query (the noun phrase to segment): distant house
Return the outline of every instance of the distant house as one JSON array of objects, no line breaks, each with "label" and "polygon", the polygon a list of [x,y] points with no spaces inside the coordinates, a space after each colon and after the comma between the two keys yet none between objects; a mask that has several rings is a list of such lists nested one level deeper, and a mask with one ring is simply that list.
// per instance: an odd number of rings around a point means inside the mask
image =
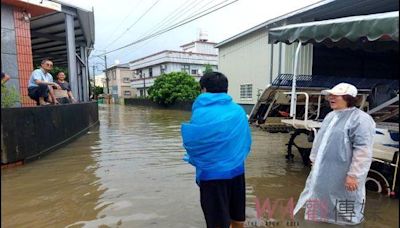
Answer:
[{"label": "distant house", "polygon": [[[235,101],[243,106],[248,113],[256,102],[262,90],[280,74],[293,74],[293,63],[296,45],[287,45],[283,43],[273,44],[268,43],[268,34],[269,30],[280,26],[354,16],[375,14],[399,10],[399,2],[395,0],[324,0],[262,23],[238,34],[219,43],[215,46],[219,51],[219,70],[228,76],[229,82],[229,92]],[[361,49],[357,51],[335,47],[327,47],[322,44],[308,44],[302,47],[301,56],[298,70],[299,74],[328,75],[332,76],[341,75],[364,77],[371,77],[384,71],[384,77],[391,78],[398,75],[398,67],[396,57],[398,60],[398,51],[382,51],[378,53],[369,52]]]},{"label": "distant house", "polygon": [[209,42],[206,40],[199,40],[181,46],[182,50],[180,51],[166,50],[129,62],[129,68],[133,71],[134,77],[133,81],[131,83],[131,87],[137,90],[137,96],[143,96],[147,95],[147,89],[154,84],[154,79],[164,73],[184,71],[196,78],[197,81],[201,77],[206,65],[210,65],[215,71],[218,67],[218,51],[214,47],[215,43]]},{"label": "distant house", "polygon": [[134,78],[133,71],[129,69],[129,65],[130,64],[126,63],[124,64],[120,64],[114,65],[108,68],[107,68],[106,72],[109,80],[109,94],[111,94],[112,98],[115,103],[119,103],[121,98],[131,98],[136,96],[136,89],[130,87],[131,82]]},{"label": "distant house", "polygon": [[95,79],[94,84],[96,86],[103,87],[104,94],[106,92],[105,89],[106,88],[105,73],[100,73],[102,74],[95,75]]}]

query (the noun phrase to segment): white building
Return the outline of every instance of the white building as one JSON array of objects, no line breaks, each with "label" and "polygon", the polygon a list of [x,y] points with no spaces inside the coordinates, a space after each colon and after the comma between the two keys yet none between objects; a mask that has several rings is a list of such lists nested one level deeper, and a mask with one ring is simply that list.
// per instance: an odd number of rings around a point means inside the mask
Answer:
[{"label": "white building", "polygon": [[122,98],[131,98],[136,96],[136,89],[130,87],[131,82],[134,78],[133,71],[129,69],[129,64],[127,63],[125,64],[120,64],[114,65],[108,68],[107,69],[106,73],[109,81],[109,92],[112,96],[113,101],[114,103],[118,103],[120,102]]},{"label": "white building", "polygon": [[103,90],[106,86],[105,75],[106,74],[102,73],[98,75],[95,75],[95,86],[103,87]]},{"label": "white building", "polygon": [[134,78],[131,84],[131,87],[137,90],[137,96],[142,96],[147,95],[147,89],[154,84],[154,79],[164,73],[185,71],[194,77],[198,81],[200,77],[201,77],[206,65],[210,65],[216,71],[218,67],[218,50],[213,47],[217,43],[208,42],[205,40],[199,40],[181,46],[182,50],[180,51],[166,50],[129,62],[129,67],[134,73]]},{"label": "white building", "polygon": [[[398,10],[399,4],[397,0],[384,0],[380,1],[370,0],[324,0],[287,14],[267,21],[234,36],[219,43],[215,47],[219,49],[219,71],[225,74],[229,80],[229,94],[249,112],[257,100],[259,93],[280,74],[293,74],[293,62],[296,44],[292,45],[288,45],[280,43],[276,44],[268,44],[268,31],[273,28],[290,24],[295,24],[314,21],[318,21],[351,16],[371,14]],[[363,53],[357,55],[353,53],[349,56],[345,50],[339,50],[339,48],[328,48],[322,45],[308,45],[302,47],[299,65],[299,74],[335,75],[339,73],[337,65],[340,62],[343,67],[347,67],[347,73],[352,70],[360,69],[352,74],[364,74],[362,68],[372,64],[359,63],[358,59],[367,58]],[[384,62],[393,62],[391,53],[381,64],[388,64]]]}]

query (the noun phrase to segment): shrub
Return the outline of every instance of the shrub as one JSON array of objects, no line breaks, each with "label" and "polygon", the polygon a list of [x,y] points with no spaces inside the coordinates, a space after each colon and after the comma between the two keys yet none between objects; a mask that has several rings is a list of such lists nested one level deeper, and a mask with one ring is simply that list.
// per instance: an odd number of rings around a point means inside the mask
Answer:
[{"label": "shrub", "polygon": [[9,108],[15,106],[16,103],[20,101],[19,94],[17,90],[13,87],[9,88],[4,85],[1,85],[1,108]]},{"label": "shrub", "polygon": [[173,72],[162,75],[155,79],[154,85],[150,87],[148,91],[150,99],[157,103],[162,104],[168,105],[173,104],[177,101],[193,101],[200,93],[200,87],[198,82],[191,76],[185,72]]}]

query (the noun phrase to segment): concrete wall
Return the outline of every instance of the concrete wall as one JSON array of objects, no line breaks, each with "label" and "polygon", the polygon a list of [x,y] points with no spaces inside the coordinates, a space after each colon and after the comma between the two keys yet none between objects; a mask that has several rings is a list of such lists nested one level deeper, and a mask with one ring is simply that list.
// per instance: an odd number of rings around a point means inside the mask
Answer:
[{"label": "concrete wall", "polygon": [[145,106],[157,108],[171,109],[178,110],[191,111],[192,106],[193,102],[176,102],[175,104],[171,105],[161,105],[148,99],[140,98],[127,98],[129,99],[124,99],[124,103],[125,105],[140,106]]},{"label": "concrete wall", "polygon": [[[170,109],[187,111],[191,111],[193,102],[178,102],[173,105],[167,106],[158,104],[148,99],[140,98],[128,98],[124,99],[124,105],[140,106],[144,106],[157,108]],[[241,105],[247,114],[251,114],[250,113],[252,109],[253,105]]]},{"label": "concrete wall", "polygon": [[1,164],[13,163],[20,161],[24,162],[39,158],[48,153],[64,145],[87,131],[89,127],[98,123],[98,107],[96,102],[91,102],[87,103],[82,103],[62,105],[19,108],[13,108],[1,109]]},{"label": "concrete wall", "polygon": [[196,42],[195,44],[195,48],[194,52],[200,53],[213,54],[218,55],[218,49],[214,48],[214,44],[206,43]]},{"label": "concrete wall", "polygon": [[[223,73],[228,77],[229,83],[228,93],[232,96],[235,101],[240,104],[254,104],[256,100],[257,89],[262,89],[266,87],[269,76],[269,60],[270,58],[268,54],[268,42],[266,34],[266,30],[261,30],[234,41],[229,44],[225,45],[219,49],[219,71]],[[240,99],[240,86],[246,84],[252,84],[252,98]]]},{"label": "concrete wall", "polygon": [[[13,87],[18,91],[20,90],[19,75],[18,71],[17,58],[16,38],[13,12],[13,8],[7,5],[1,4],[1,70],[9,75],[10,75],[11,79],[7,82],[7,86]],[[20,102],[19,104],[16,106],[20,106]]]},{"label": "concrete wall", "polygon": [[26,21],[21,18],[23,18],[22,9],[14,8],[11,6],[5,4],[1,4],[1,67],[2,71],[10,75],[11,79],[7,83],[7,87],[13,87],[20,93],[20,102],[15,106],[35,106],[36,102],[29,98],[27,89],[28,85],[28,81],[32,71],[33,71],[33,65],[31,41],[30,30],[30,21]]}]

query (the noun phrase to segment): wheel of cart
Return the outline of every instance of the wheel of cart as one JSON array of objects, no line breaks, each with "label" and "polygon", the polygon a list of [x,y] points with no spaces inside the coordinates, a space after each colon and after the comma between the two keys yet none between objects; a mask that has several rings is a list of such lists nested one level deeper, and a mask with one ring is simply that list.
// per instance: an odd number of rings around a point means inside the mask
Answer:
[{"label": "wheel of cart", "polygon": [[313,132],[310,131],[306,129],[295,129],[295,130],[291,135],[291,136],[287,145],[287,153],[286,157],[289,161],[293,161],[294,157],[294,153],[296,149],[299,153],[305,166],[309,166],[310,164],[309,156],[311,151],[313,139],[314,137]]},{"label": "wheel of cart", "polygon": [[400,180],[397,174],[398,160],[398,156],[399,152],[397,151],[393,156],[392,161],[383,160],[374,158],[374,160],[371,165],[366,181],[366,186],[367,190],[377,192],[389,196],[393,198],[398,198],[399,194],[399,188],[396,184]]}]

